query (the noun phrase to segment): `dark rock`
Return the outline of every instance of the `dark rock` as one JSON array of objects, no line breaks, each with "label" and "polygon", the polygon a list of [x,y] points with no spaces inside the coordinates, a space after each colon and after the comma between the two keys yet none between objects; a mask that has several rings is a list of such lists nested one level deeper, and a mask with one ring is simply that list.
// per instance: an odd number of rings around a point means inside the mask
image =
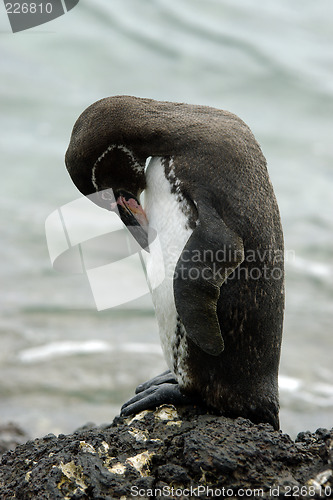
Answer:
[{"label": "dark rock", "polygon": [[80,499],[181,498],[234,498],[247,497],[272,499],[286,496],[309,499],[333,497],[333,478],[332,467],[333,431],[321,429],[312,434],[306,432],[298,435],[296,442],[267,424],[256,425],[242,418],[234,420],[204,413],[197,408],[188,407],[176,409],[171,406],[163,406],[154,411],[144,411],[132,418],[117,417],[112,424],[98,427],[86,426],[79,429],[71,435],[49,436],[28,442],[3,455],[0,471],[0,499]]}]

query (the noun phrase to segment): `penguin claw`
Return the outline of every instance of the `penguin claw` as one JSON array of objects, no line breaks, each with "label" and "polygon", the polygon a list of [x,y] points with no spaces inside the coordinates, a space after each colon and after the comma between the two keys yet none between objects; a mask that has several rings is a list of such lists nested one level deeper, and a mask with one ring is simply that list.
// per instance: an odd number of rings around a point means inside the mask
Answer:
[{"label": "penguin claw", "polygon": [[153,409],[163,404],[167,404],[182,405],[191,404],[192,400],[182,393],[177,383],[162,383],[158,385],[152,385],[145,390],[137,394],[122,406],[121,411],[121,416],[128,416],[144,410]]},{"label": "penguin claw", "polygon": [[154,385],[155,386],[160,385],[165,383],[176,384],[177,384],[177,381],[175,377],[169,369],[161,374],[143,383],[136,387],[135,394],[141,393],[149,388]]}]

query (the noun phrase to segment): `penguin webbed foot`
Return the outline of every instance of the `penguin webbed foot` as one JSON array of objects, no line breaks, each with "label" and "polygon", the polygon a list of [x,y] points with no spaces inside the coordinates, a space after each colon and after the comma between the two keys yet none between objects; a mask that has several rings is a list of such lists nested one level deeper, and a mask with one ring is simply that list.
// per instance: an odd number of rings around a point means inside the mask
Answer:
[{"label": "penguin webbed foot", "polygon": [[160,385],[165,383],[176,384],[178,383],[177,380],[173,374],[169,369],[161,374],[143,383],[136,387],[135,394],[137,394],[144,391],[150,387],[154,385]]},{"label": "penguin webbed foot", "polygon": [[163,404],[186,405],[194,402],[187,396],[182,393],[178,384],[173,374],[169,370],[139,386],[136,388],[136,395],[124,404],[121,409],[121,416],[128,416],[144,410],[153,409]]}]

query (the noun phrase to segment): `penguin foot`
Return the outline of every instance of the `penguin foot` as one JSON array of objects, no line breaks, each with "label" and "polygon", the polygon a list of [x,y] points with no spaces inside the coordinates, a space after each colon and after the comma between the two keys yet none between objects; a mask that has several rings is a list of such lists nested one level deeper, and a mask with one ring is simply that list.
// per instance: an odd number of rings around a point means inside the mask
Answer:
[{"label": "penguin foot", "polygon": [[170,370],[167,370],[161,374],[145,382],[136,387],[135,394],[137,394],[144,391],[150,387],[154,385],[160,385],[165,383],[176,384],[178,383],[177,380]]},{"label": "penguin foot", "polygon": [[[173,377],[172,382],[162,382],[150,385],[146,388],[142,389],[147,384],[149,384],[153,381],[149,381],[137,387],[137,394],[122,406],[121,411],[121,416],[127,416],[138,413],[138,412],[149,409],[153,409],[163,404],[186,405],[193,403],[192,399],[182,393],[178,384]],[[158,382],[162,376],[167,378],[171,375],[166,373],[156,378]]]}]

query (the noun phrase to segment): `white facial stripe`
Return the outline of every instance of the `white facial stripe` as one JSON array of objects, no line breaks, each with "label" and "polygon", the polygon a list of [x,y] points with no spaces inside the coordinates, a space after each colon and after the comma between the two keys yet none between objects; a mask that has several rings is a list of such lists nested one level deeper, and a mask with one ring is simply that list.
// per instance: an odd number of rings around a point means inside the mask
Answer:
[{"label": "white facial stripe", "polygon": [[96,178],[96,170],[98,166],[101,161],[108,153],[114,149],[115,149],[116,145],[111,145],[102,153],[96,161],[93,167],[92,172],[92,183],[96,190],[97,193],[99,191],[99,187]]},{"label": "white facial stripe", "polygon": [[131,165],[133,170],[138,173],[143,173],[145,167],[139,164],[135,158],[131,150],[125,146],[120,144],[112,144],[102,153],[96,161],[92,169],[92,183],[95,188],[97,193],[100,189],[96,177],[96,171],[98,166],[105,156],[109,153],[115,149],[118,149],[129,156]]}]

